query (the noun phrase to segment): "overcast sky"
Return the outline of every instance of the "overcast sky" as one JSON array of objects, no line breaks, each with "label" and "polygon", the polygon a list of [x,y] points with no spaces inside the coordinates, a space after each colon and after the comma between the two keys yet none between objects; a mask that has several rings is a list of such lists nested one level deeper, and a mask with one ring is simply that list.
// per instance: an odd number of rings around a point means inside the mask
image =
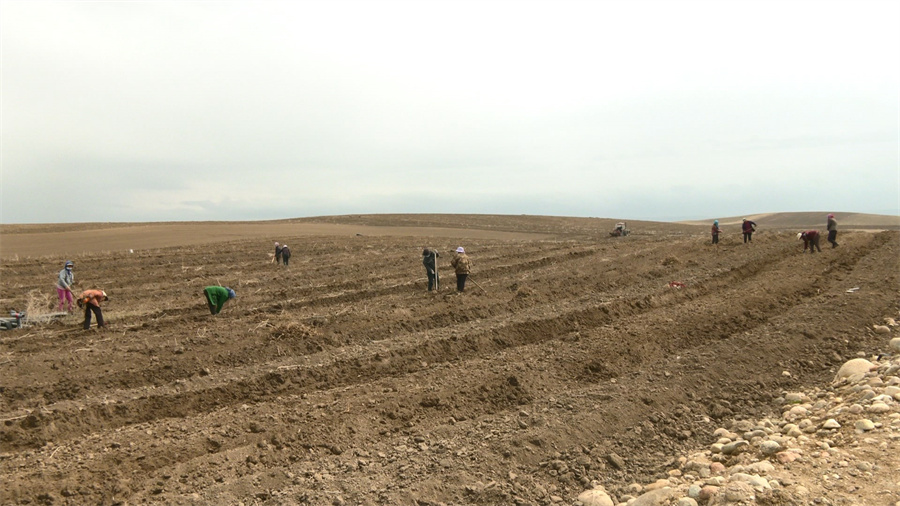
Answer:
[{"label": "overcast sky", "polygon": [[884,1],[473,0],[349,1],[3,1],[0,16],[2,223],[111,221],[252,220],[357,213],[497,213],[672,220],[786,211],[900,213],[900,1]]}]

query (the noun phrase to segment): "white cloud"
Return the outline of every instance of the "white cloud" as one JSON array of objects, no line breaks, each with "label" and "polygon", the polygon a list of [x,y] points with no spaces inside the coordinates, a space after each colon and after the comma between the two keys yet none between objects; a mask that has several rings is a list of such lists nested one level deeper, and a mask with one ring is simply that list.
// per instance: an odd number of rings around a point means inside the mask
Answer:
[{"label": "white cloud", "polygon": [[[491,212],[596,215],[621,209],[665,215],[722,215],[722,205],[739,205],[747,212],[777,211],[795,207],[791,189],[812,181],[829,180],[820,191],[821,209],[845,201],[863,174],[865,185],[887,188],[883,195],[862,197],[843,207],[860,211],[899,210],[900,35],[895,26],[900,7],[896,2],[531,1],[83,2],[6,1],[2,3],[2,222],[277,218],[347,212]],[[643,199],[646,193],[666,194],[679,187],[701,196],[710,182],[743,180],[753,174],[738,202],[693,198],[688,208],[676,198]],[[78,217],[54,200],[57,182],[74,174],[80,198],[110,205]],[[613,209],[599,198],[613,183],[624,195]],[[762,194],[783,195],[782,200],[758,198]]]}]

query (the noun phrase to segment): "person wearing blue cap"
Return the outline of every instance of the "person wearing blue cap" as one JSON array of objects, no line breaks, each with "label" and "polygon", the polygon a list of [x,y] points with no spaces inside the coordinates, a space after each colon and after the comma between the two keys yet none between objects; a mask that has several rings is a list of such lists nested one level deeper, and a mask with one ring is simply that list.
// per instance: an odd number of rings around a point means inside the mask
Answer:
[{"label": "person wearing blue cap", "polygon": [[712,244],[718,244],[719,240],[719,232],[720,234],[721,230],[719,227],[719,221],[715,219],[711,229],[712,237]]},{"label": "person wearing blue cap", "polygon": [[216,286],[208,286],[203,290],[208,304],[209,309],[212,315],[216,315],[220,312],[227,301],[236,297],[236,294],[234,290],[228,287]]},{"label": "person wearing blue cap", "polygon": [[74,266],[74,262],[70,261],[65,261],[64,269],[59,272],[56,286],[59,300],[58,311],[63,311],[65,305],[67,311],[71,314],[74,310],[74,306],[75,302],[72,287],[74,284],[74,275],[73,270]]}]

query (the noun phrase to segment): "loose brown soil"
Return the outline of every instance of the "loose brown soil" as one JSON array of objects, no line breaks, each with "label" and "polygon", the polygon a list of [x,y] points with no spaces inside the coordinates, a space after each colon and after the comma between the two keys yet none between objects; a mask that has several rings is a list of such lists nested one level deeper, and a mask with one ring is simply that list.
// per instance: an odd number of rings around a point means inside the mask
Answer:
[{"label": "loose brown soil", "polygon": [[[628,223],[635,233],[622,239],[607,236],[615,220],[514,217],[377,216],[286,221],[241,239],[217,236],[211,223],[206,239],[196,242],[200,228],[176,229],[153,250],[120,242],[73,251],[31,252],[28,239],[53,242],[42,234],[74,234],[65,228],[4,230],[0,291],[4,310],[24,308],[30,295],[46,313],[55,307],[54,276],[68,256],[75,256],[77,288],[102,288],[111,296],[103,311],[110,329],[82,331],[79,317],[0,333],[0,504],[545,504],[554,495],[570,501],[594,479],[613,491],[663,476],[674,457],[705,444],[720,421],[769,413],[779,392],[828,382],[839,365],[859,352],[881,353],[885,339],[870,332],[871,323],[897,315],[900,286],[900,233],[842,233],[839,248],[803,255],[792,231],[763,230],[745,245],[732,233],[717,247],[709,244],[706,226]],[[474,264],[467,292],[455,295],[449,249],[464,245]],[[439,248],[442,285],[438,293],[427,293],[420,252],[425,245]],[[211,284],[231,285],[239,294],[217,317],[209,315],[201,291]],[[268,262],[273,240],[290,243],[294,255],[288,268]],[[567,462],[566,473],[545,465],[550,459]],[[622,457],[622,469],[609,465],[611,453]]]}]

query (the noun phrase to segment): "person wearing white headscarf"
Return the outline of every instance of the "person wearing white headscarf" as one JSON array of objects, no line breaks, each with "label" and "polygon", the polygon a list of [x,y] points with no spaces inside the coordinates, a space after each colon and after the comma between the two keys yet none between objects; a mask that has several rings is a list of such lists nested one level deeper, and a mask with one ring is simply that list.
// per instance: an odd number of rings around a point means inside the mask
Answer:
[{"label": "person wearing white headscarf", "polygon": [[466,279],[470,271],[471,263],[469,258],[466,254],[464,248],[460,246],[457,248],[450,265],[454,267],[457,280],[457,292],[462,293],[465,288]]},{"label": "person wearing white headscarf", "polygon": [[275,249],[274,256],[272,260],[273,263],[279,264],[281,263],[283,247],[278,243],[280,242],[275,242]]}]

